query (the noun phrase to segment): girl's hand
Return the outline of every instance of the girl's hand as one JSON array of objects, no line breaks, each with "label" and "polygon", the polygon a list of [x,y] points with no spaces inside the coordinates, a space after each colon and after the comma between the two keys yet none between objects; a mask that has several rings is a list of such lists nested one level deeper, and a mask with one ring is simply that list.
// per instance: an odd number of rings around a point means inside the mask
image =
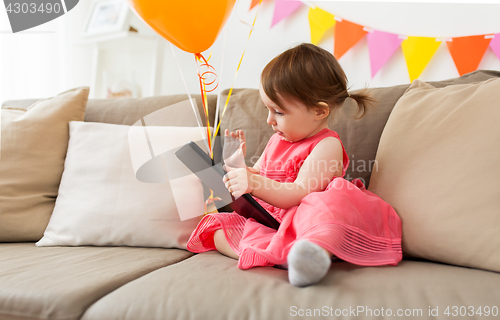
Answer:
[{"label": "girl's hand", "polygon": [[223,159],[226,166],[233,168],[247,168],[244,160],[246,153],[246,139],[244,134],[242,130],[238,130],[234,132],[229,133],[228,129],[225,130],[224,138]]},{"label": "girl's hand", "polygon": [[245,168],[233,168],[226,166],[227,174],[222,178],[225,185],[228,190],[236,199],[243,195],[243,194],[250,193],[254,190],[254,182],[252,179],[252,173]]},{"label": "girl's hand", "polygon": [[250,173],[255,174],[259,174],[259,172],[255,169],[252,167],[248,167],[246,168]]}]

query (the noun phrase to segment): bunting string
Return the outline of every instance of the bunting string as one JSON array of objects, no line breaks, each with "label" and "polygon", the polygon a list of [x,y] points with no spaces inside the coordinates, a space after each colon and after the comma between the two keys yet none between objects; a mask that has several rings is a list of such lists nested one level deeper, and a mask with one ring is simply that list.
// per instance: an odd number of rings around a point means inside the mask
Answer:
[{"label": "bunting string", "polygon": [[[274,11],[271,24],[271,28],[301,8],[307,7],[309,11],[308,15],[311,37],[311,43],[318,45],[325,37],[328,32],[333,32],[335,43],[332,52],[335,57],[339,59],[363,38],[367,37],[372,79],[376,75],[397,51],[401,48],[406,62],[411,82],[419,77],[436,52],[441,43],[445,42],[459,74],[462,75],[476,70],[488,48],[492,49],[496,56],[500,59],[500,33],[476,35],[444,39],[437,37],[424,37],[401,35],[375,30],[367,26],[363,26],[346,20],[311,4],[307,1],[297,1],[275,0]],[[258,0],[253,0],[250,9],[251,10]]]}]

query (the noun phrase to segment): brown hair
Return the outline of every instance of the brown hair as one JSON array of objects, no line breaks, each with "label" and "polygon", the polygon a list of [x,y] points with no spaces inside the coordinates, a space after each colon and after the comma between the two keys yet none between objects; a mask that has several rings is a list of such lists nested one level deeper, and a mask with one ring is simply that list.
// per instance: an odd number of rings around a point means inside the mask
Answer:
[{"label": "brown hair", "polygon": [[357,114],[362,113],[357,119],[362,118],[367,109],[375,100],[367,94],[366,89],[359,93],[349,94],[347,90],[347,78],[340,64],[331,53],[319,47],[309,43],[303,43],[297,46],[287,50],[276,57],[267,64],[261,75],[262,88],[269,99],[285,110],[282,106],[279,95],[284,99],[296,99],[309,108],[315,107],[321,102],[326,102],[331,111],[341,107],[346,98],[350,97],[358,103],[358,110]]}]

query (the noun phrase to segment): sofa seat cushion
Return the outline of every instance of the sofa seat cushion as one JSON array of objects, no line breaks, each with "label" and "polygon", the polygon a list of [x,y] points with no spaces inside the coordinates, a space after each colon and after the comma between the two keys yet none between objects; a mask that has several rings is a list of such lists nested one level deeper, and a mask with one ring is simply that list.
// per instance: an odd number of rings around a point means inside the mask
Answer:
[{"label": "sofa seat cushion", "polygon": [[[287,277],[287,271],[269,267],[255,268],[243,271],[237,268],[237,262],[214,251],[200,254],[174,265],[159,269],[127,284],[98,301],[87,310],[81,320],[140,319],[157,320],[178,319],[228,319],[309,319],[324,318],[363,319],[394,319],[399,311],[407,314],[397,318],[431,318],[428,311],[438,308],[439,316],[444,318],[446,306],[498,307],[500,296],[500,274],[493,272],[421,261],[403,260],[398,266],[362,267],[340,261],[334,263],[326,278],[317,285],[301,288],[290,286]],[[484,319],[476,314],[468,319]],[[421,316],[407,316],[417,312],[421,312]],[[386,315],[391,308],[391,316]]]},{"label": "sofa seat cushion", "polygon": [[60,320],[79,319],[84,311],[97,300],[121,286],[154,270],[178,262],[193,255],[185,250],[171,249],[119,247],[36,247],[34,243],[1,243],[0,248],[0,319],[56,319]]}]

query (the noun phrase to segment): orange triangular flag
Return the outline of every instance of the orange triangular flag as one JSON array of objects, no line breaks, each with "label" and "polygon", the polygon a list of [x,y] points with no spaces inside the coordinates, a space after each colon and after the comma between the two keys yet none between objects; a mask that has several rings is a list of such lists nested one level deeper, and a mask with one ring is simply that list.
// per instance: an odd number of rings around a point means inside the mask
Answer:
[{"label": "orange triangular flag", "polygon": [[460,75],[475,71],[478,67],[492,38],[485,39],[485,35],[478,35],[476,36],[470,36],[453,38],[453,41],[447,43],[448,49],[452,57]]},{"label": "orange triangular flag", "polygon": [[249,11],[250,10],[252,10],[255,6],[259,4],[260,0],[252,0],[250,7]]},{"label": "orange triangular flag", "polygon": [[335,28],[335,33],[334,56],[339,59],[352,47],[360,40],[365,36],[367,32],[363,30],[364,27],[360,25],[344,20],[337,22]]}]

